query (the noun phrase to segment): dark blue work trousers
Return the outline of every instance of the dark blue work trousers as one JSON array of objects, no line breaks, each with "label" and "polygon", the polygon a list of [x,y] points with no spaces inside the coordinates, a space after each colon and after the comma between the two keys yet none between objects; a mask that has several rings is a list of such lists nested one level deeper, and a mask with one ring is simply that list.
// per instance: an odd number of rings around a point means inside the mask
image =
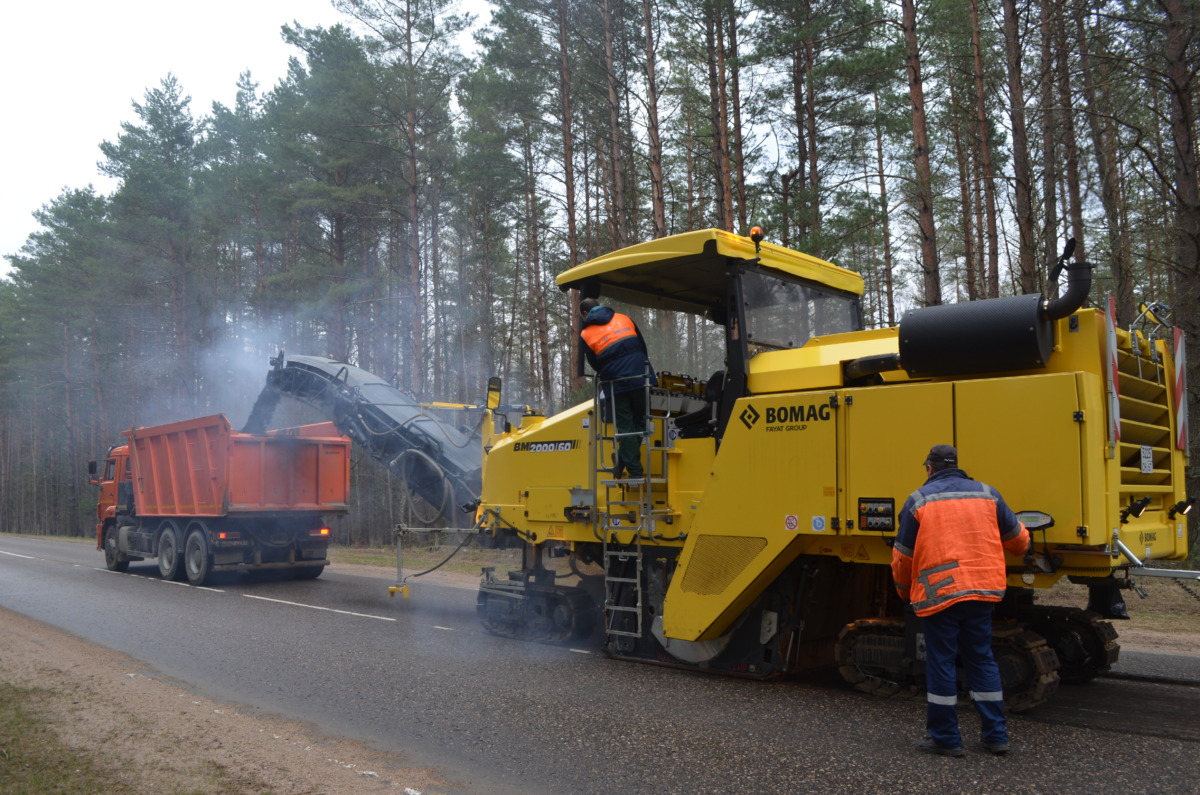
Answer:
[{"label": "dark blue work trousers", "polygon": [[624,477],[639,478],[645,476],[641,458],[642,436],[645,431],[647,409],[646,390],[642,385],[634,389],[616,393],[612,401],[613,407],[615,432],[619,435],[617,444],[619,465],[625,472]]},{"label": "dark blue work trousers", "polygon": [[995,745],[1008,742],[1000,674],[991,649],[993,603],[975,600],[956,602],[936,613],[923,617],[926,658],[927,704],[927,733],[943,747],[962,747],[962,739],[958,724],[956,658],[961,658],[971,696],[982,723],[982,742]]}]

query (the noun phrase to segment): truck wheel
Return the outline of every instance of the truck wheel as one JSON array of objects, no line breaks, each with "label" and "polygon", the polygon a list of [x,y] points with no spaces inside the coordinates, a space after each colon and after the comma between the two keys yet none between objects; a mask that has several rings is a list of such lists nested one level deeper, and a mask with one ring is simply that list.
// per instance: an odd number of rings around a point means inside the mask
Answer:
[{"label": "truck wheel", "polygon": [[183,559],[179,549],[178,538],[174,525],[168,522],[163,524],[158,545],[158,567],[162,578],[169,581],[182,579],[184,573],[183,566]]},{"label": "truck wheel", "polygon": [[324,570],[324,566],[308,566],[306,567],[298,567],[293,570],[295,579],[300,580],[315,579],[319,577]]},{"label": "truck wheel", "polygon": [[210,577],[212,569],[212,557],[209,549],[205,530],[201,527],[193,527],[187,535],[184,550],[184,560],[187,579],[190,584],[194,586],[204,585]]},{"label": "truck wheel", "polygon": [[117,541],[117,532],[115,526],[110,526],[105,531],[103,539],[103,546],[106,568],[111,571],[118,572],[124,572],[128,569],[129,561],[121,559],[119,552]]}]

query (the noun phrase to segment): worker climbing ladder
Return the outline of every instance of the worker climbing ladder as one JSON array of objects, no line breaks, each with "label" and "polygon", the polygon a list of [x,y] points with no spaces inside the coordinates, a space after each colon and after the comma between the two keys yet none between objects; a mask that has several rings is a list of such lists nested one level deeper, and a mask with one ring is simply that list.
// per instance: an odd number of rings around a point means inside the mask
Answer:
[{"label": "worker climbing ladder", "polygon": [[[599,419],[592,424],[593,476],[593,493],[599,496],[593,518],[596,537],[602,542],[605,573],[605,630],[609,638],[642,638],[644,631],[643,542],[654,538],[658,521],[671,514],[665,500],[668,469],[663,429],[665,414],[660,416],[651,409],[651,382],[647,376],[636,376],[644,381],[646,411],[637,430],[618,432],[612,401],[601,399],[603,382],[597,381],[592,416]],[[623,472],[618,453],[622,440],[632,437],[638,440],[638,457],[642,464],[642,475],[632,477]]]}]

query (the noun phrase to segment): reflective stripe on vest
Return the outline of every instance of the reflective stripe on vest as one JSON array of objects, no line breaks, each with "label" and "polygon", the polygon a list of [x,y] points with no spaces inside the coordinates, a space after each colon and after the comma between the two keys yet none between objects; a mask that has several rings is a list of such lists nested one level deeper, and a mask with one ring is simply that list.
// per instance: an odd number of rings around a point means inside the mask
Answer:
[{"label": "reflective stripe on vest", "polygon": [[593,352],[598,355],[614,343],[622,339],[636,336],[637,332],[634,323],[630,317],[620,313],[614,313],[612,318],[606,325],[595,325],[585,326],[581,331],[581,335],[585,342]]}]

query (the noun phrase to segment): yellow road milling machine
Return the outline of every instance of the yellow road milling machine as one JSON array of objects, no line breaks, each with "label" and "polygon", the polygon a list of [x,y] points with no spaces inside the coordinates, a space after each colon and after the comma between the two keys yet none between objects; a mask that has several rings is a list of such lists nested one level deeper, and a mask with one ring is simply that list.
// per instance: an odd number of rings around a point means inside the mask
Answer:
[{"label": "yellow road milling machine", "polygon": [[[761,240],[709,229],[634,245],[575,267],[557,277],[560,288],[600,300],[688,315],[724,341],[723,368],[704,379],[666,373],[650,388],[642,444],[645,477],[621,478],[614,467],[614,430],[601,400],[588,401],[548,418],[530,410],[514,425],[498,411],[488,423],[476,527],[495,536],[519,539],[525,549],[520,571],[484,574],[477,611],[490,632],[556,642],[602,630],[606,650],[616,657],[757,678],[836,665],[855,687],[880,694],[924,692],[921,627],[895,595],[889,567],[899,508],[925,478],[921,464],[931,444],[954,444],[969,474],[997,487],[1031,530],[1036,554],[1009,562],[1009,590],[996,612],[994,643],[1010,709],[1028,709],[1046,700],[1061,681],[1084,682],[1109,669],[1119,654],[1111,618],[1123,617],[1122,593],[1140,576],[1200,577],[1154,564],[1187,557],[1186,424],[1182,336],[1160,304],[1145,310],[1131,328],[1116,328],[1112,309],[1085,308],[1091,267],[1064,254],[1048,282],[1067,272],[1062,296],[1026,295],[916,309],[894,328],[863,329],[861,276],[823,261]],[[1088,609],[1041,606],[1034,595],[1064,579],[1090,586]],[[547,561],[565,555],[596,575],[569,581]],[[498,383],[488,405],[499,406]]]}]

